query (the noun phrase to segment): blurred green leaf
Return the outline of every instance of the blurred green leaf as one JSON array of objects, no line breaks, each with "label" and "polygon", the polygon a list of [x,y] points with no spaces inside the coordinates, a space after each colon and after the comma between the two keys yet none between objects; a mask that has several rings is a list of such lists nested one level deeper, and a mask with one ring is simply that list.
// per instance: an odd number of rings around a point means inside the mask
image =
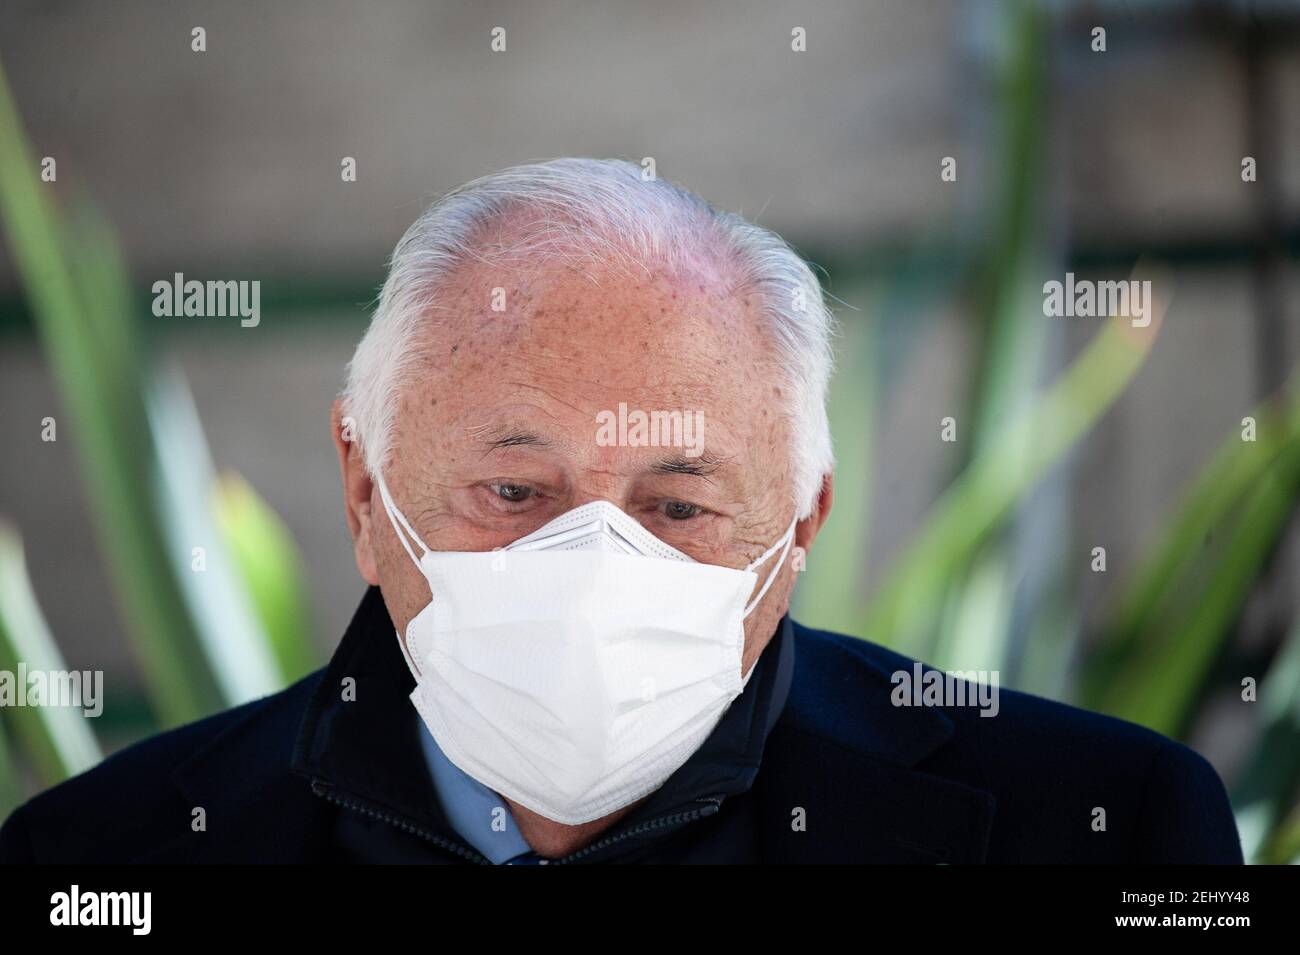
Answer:
[{"label": "blurred green leaf", "polygon": [[178,579],[205,656],[227,704],[239,704],[273,693],[284,685],[270,641],[259,620],[253,600],[218,523],[214,503],[218,481],[188,385],[177,365],[155,374],[147,393],[148,415],[158,453],[156,498],[174,574]]},{"label": "blurred green leaf", "polygon": [[1163,309],[1147,328],[1129,328],[1122,319],[1110,319],[1075,361],[1041,397],[1023,409],[983,449],[936,504],[921,529],[891,569],[856,632],[870,639],[900,646],[908,653],[922,637],[923,623],[931,619],[952,575],[969,562],[973,553],[1003,521],[1023,495],[1086,433],[1116,400],[1145,361],[1158,330]]},{"label": "blurred green leaf", "polygon": [[242,477],[232,472],[221,475],[215,489],[214,504],[216,519],[241,578],[252,599],[255,610],[269,641],[281,678],[287,683],[297,679],[320,665],[310,642],[301,557],[287,528],[278,516]]},{"label": "blurred green leaf", "polygon": [[[27,571],[21,543],[16,531],[7,523],[0,522],[0,668],[16,675],[21,663],[27,672],[51,673],[67,671],[67,667],[39,608]],[[82,711],[58,706],[5,706],[4,711],[32,764],[42,785],[49,786],[91,767],[103,757]]]},{"label": "blurred green leaf", "polygon": [[[1037,4],[1013,0],[999,7],[1006,39],[995,76],[999,148],[997,194],[987,217],[994,223],[992,241],[980,249],[974,319],[976,362],[969,402],[968,439],[961,444],[966,465],[980,455],[1002,430],[1002,425],[1035,400],[1035,387],[1050,326],[1041,317],[1041,292],[1030,277],[1041,248],[1038,229],[1043,171],[1040,167],[1044,124],[1044,18]],[[916,618],[904,632],[910,651],[939,667],[1001,670],[1006,666],[1013,629],[1011,617],[1017,587],[1025,583],[1017,571],[1016,555],[1003,539],[992,538],[970,549],[963,560],[953,565],[944,593],[934,603],[943,608],[935,628]],[[1027,466],[1028,444],[1002,446],[998,452],[1017,456],[1003,462],[1008,471]]]},{"label": "blurred green leaf", "polygon": [[220,708],[222,698],[206,666],[175,575],[169,566],[165,540],[153,496],[155,459],[141,386],[146,377],[139,358],[143,351],[130,316],[129,283],[106,226],[85,212],[74,229],[62,227],[51,204],[51,184],[40,182],[4,73],[0,69],[0,212],[17,268],[72,421],[71,431],[77,441],[105,554],[139,662],[161,721],[167,726],[194,719]]},{"label": "blurred green leaf", "polygon": [[[1138,569],[1102,642],[1086,662],[1080,696],[1084,704],[1176,736],[1190,717],[1191,707],[1258,574],[1291,515],[1300,485],[1300,391],[1299,387],[1283,402],[1272,402],[1256,411],[1256,441],[1246,442],[1234,431],[1188,490],[1160,538]],[[1205,546],[1212,537],[1222,542],[1215,548]]]},{"label": "blurred green leaf", "polygon": [[17,767],[11,753],[3,720],[0,718],[0,820],[5,818],[24,800]]},{"label": "blurred green leaf", "polygon": [[[1247,858],[1269,863],[1289,863],[1300,853],[1300,806],[1295,805],[1300,793],[1300,621],[1293,626],[1285,645],[1275,659],[1265,679],[1259,682],[1255,704],[1262,715],[1260,733],[1252,753],[1233,790],[1233,803],[1237,810],[1239,829]],[[1288,809],[1296,806],[1290,820],[1286,818]]]}]

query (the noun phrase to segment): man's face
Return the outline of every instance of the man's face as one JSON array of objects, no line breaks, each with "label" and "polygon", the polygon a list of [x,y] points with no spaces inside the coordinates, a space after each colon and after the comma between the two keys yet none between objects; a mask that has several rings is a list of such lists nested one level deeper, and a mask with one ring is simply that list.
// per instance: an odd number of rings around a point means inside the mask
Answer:
[{"label": "man's face", "polygon": [[[744,568],[781,537],[793,518],[790,428],[783,409],[787,390],[772,362],[769,339],[755,301],[725,294],[725,280],[709,272],[685,275],[647,274],[612,265],[575,268],[559,263],[539,268],[468,265],[444,285],[423,346],[424,363],[398,404],[387,483],[396,503],[431,550],[486,551],[509,544],[581,504],[602,499],[619,506],[658,538],[701,562]],[[369,583],[379,583],[398,633],[430,601],[429,587],[399,542],[354,448],[341,446],[358,566]],[[621,404],[631,413],[676,412],[703,422],[703,442],[687,447],[621,446],[598,439],[600,414],[617,416]],[[789,559],[760,606],[746,622],[746,673],[787,608],[794,577]],[[806,548],[820,520],[802,521],[795,544]],[[494,288],[504,289],[505,311],[492,311]],[[761,582],[776,563],[775,557],[758,569]]]}]

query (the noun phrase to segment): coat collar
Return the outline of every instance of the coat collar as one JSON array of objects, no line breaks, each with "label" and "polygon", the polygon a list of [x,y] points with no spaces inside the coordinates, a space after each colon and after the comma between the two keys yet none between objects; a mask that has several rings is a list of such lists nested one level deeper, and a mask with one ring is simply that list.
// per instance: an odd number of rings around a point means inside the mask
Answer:
[{"label": "coat collar", "polygon": [[[196,806],[203,806],[209,817],[251,832],[267,826],[266,817],[273,817],[274,837],[285,844],[289,862],[329,840],[331,816],[317,786],[326,785],[353,793],[401,820],[406,827],[443,835],[447,830],[426,771],[394,772],[394,767],[419,765],[419,746],[408,697],[414,683],[400,654],[379,589],[371,586],[366,593],[327,667],[310,675],[282,693],[250,705],[257,717],[236,721],[181,764],[172,775],[173,784]],[[220,861],[222,840],[203,839],[197,850],[202,861]],[[305,798],[300,811],[268,812],[267,803]],[[386,641],[379,623],[387,624]]]},{"label": "coat collar", "polygon": [[[991,792],[942,777],[943,748],[956,732],[953,720],[941,707],[897,707],[891,702],[892,674],[913,661],[866,642],[794,625],[800,664],[788,703],[769,741],[765,766],[764,815],[770,825],[767,852],[774,862],[979,862],[985,857],[996,804]],[[806,836],[833,819],[833,833],[816,840]]]},{"label": "coat collar", "polygon": [[393,626],[379,588],[369,587],[307,708],[299,728],[291,762],[291,770],[317,784],[323,783],[368,801],[421,828],[454,838],[440,809],[422,757],[418,734],[419,723],[408,697],[416,684],[401,654]]}]

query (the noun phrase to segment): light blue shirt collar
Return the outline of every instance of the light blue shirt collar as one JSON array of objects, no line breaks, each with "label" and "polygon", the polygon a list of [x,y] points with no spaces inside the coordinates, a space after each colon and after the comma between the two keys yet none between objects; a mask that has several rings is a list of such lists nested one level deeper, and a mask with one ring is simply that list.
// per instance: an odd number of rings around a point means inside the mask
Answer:
[{"label": "light blue shirt collar", "polygon": [[421,743],[434,787],[444,814],[452,827],[464,840],[494,864],[503,864],[522,855],[530,855],[532,850],[519,832],[512,814],[504,799],[453,764],[442,751],[424,723],[419,720]]}]

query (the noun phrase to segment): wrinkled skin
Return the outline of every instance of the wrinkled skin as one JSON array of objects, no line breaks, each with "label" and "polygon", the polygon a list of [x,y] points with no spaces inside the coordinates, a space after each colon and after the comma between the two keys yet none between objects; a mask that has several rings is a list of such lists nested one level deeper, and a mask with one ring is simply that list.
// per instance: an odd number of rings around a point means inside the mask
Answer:
[{"label": "wrinkled skin", "polygon": [[[790,423],[781,412],[784,384],[772,363],[769,341],[754,300],[729,294],[730,281],[706,264],[675,274],[649,273],[606,261],[574,267],[559,260],[539,265],[467,264],[443,284],[422,351],[428,361],[400,399],[386,481],[396,503],[431,550],[482,551],[504,546],[579,505],[602,498],[625,510],[659,538],[701,562],[742,569],[778,540],[794,517]],[[367,583],[379,586],[399,634],[430,599],[428,585],[398,541],[355,442],[344,441],[338,402],[332,416],[357,567]],[[598,446],[595,416],[623,402],[629,409],[701,411],[704,416],[704,454],[693,458],[674,448]],[[554,858],[583,847],[634,807],[579,826],[560,825],[507,800],[525,840],[540,855]],[[796,574],[789,558],[745,627],[744,673],[749,673],[787,609]],[[828,474],[813,512],[796,527],[795,546],[808,552],[829,510],[832,492]],[[490,309],[493,287],[505,288],[505,312]],[[763,582],[774,560],[757,570]]]}]

